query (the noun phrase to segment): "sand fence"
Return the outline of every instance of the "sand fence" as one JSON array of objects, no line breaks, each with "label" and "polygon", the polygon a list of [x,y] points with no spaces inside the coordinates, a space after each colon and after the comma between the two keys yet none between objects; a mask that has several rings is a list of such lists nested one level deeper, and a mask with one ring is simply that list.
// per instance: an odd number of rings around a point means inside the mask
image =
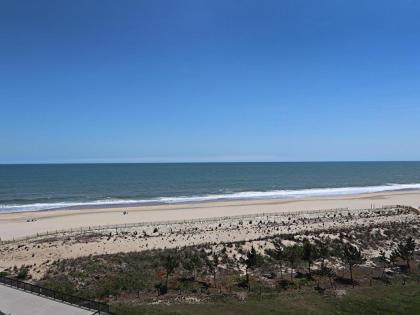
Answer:
[{"label": "sand fence", "polygon": [[295,217],[305,215],[309,215],[324,214],[324,216],[335,215],[351,215],[363,212],[383,212],[391,210],[405,210],[420,215],[420,211],[410,206],[398,205],[391,205],[378,208],[350,209],[348,208],[321,209],[317,210],[303,210],[282,212],[260,213],[249,214],[230,216],[189,219],[183,220],[150,221],[146,221],[134,223],[102,225],[85,227],[55,230],[51,230],[21,237],[16,237],[6,240],[0,240],[0,245],[15,243],[43,237],[63,235],[76,233],[79,234],[95,232],[99,232],[107,230],[118,230],[150,226],[172,225],[181,224],[207,223],[231,220],[242,220],[263,217]]}]

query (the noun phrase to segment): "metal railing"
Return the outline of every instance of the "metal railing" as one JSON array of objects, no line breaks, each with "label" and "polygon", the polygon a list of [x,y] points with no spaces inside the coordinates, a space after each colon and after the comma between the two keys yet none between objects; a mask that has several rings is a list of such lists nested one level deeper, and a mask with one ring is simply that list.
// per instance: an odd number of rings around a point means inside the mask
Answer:
[{"label": "metal railing", "polygon": [[87,299],[67,294],[51,289],[35,285],[15,279],[3,276],[0,276],[0,282],[8,286],[19,289],[24,291],[33,293],[44,297],[51,298],[57,301],[88,309],[91,310],[96,311],[97,314],[110,314],[110,308],[108,304]]}]

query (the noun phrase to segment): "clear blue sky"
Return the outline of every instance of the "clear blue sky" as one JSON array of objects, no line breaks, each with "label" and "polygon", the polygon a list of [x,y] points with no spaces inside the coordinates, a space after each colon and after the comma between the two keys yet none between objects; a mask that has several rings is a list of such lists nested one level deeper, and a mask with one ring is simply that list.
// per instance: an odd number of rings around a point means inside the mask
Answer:
[{"label": "clear blue sky", "polygon": [[192,0],[106,1],[102,0],[36,1],[1,0],[0,5],[0,163],[53,162],[217,161],[407,160],[420,160],[420,1],[394,1],[295,1]]}]

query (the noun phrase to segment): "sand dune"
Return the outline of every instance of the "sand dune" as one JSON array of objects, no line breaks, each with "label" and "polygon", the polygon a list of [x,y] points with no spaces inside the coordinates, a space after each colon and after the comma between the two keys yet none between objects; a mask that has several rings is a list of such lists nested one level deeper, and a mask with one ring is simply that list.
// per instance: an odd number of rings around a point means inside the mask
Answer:
[{"label": "sand dune", "polygon": [[[128,207],[123,207],[92,209],[64,209],[34,212],[0,213],[0,238],[4,240],[31,235],[48,231],[112,224],[117,224],[174,220],[186,220],[190,219],[265,213],[320,209],[343,208],[355,209],[377,207],[399,204],[416,207],[420,207],[420,190],[414,191],[404,191],[342,196],[293,199],[259,200],[225,201],[203,203],[171,204],[147,206],[143,205]],[[123,215],[123,211],[128,211],[128,215]],[[28,218],[32,222],[27,222]]]}]

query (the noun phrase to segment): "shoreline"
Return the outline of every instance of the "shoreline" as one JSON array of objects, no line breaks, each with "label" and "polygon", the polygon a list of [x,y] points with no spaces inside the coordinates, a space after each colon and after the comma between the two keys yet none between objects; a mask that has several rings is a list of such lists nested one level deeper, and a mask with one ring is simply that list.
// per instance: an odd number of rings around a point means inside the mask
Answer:
[{"label": "shoreline", "polygon": [[229,194],[193,196],[185,196],[163,197],[152,199],[119,199],[102,199],[87,201],[69,201],[45,203],[38,203],[3,205],[0,206],[0,214],[5,213],[17,213],[24,212],[29,213],[36,212],[60,210],[80,210],[115,208],[133,208],[145,206],[168,205],[182,205],[220,202],[280,200],[296,200],[314,198],[326,198],[355,196],[369,194],[385,194],[415,191],[420,190],[420,184],[390,184],[383,186],[339,187],[323,188],[313,188],[293,190],[253,191],[246,191],[233,193]]},{"label": "shoreline", "polygon": [[[102,225],[138,223],[143,222],[184,220],[264,213],[277,213],[306,210],[324,210],[338,208],[358,209],[394,205],[406,205],[416,208],[420,207],[420,190],[412,190],[408,191],[400,191],[321,197],[273,199],[215,201],[151,205],[142,205],[104,207],[92,208],[81,207],[76,209],[60,209],[26,212],[6,212],[0,213],[0,238],[4,240],[32,235],[49,231]],[[122,213],[127,210],[126,216]]]}]

